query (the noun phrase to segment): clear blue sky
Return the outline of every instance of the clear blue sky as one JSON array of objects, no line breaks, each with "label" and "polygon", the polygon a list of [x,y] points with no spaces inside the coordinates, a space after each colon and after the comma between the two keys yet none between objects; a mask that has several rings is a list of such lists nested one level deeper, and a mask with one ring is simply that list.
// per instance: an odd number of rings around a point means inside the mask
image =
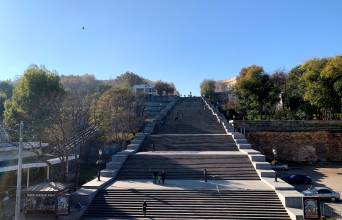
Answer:
[{"label": "clear blue sky", "polygon": [[61,74],[93,74],[100,79],[110,79],[127,70],[132,71],[154,81],[158,79],[174,82],[182,95],[191,91],[195,94],[199,94],[199,85],[202,79],[226,79],[236,75],[242,67],[253,64],[261,65],[269,72],[279,69],[288,69],[313,57],[331,56],[342,54],[342,0],[336,0],[216,0],[120,0],[96,1],[78,0],[60,0],[56,1],[36,0],[28,1],[0,0],[0,80],[12,79],[21,74],[31,64],[43,64],[49,69],[56,70]]}]

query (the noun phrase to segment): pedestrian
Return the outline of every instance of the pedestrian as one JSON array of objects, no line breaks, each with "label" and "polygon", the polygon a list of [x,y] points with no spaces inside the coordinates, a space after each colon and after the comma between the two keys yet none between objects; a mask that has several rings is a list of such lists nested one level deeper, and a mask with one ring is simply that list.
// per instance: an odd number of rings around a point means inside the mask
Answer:
[{"label": "pedestrian", "polygon": [[275,171],[275,182],[278,182],[277,178],[278,180],[278,173],[279,172]]},{"label": "pedestrian", "polygon": [[203,173],[205,182],[207,182],[207,172],[206,168],[204,168]]},{"label": "pedestrian", "polygon": [[157,181],[158,171],[155,170],[151,173],[153,173],[154,182],[156,185]]},{"label": "pedestrian", "polygon": [[146,216],[147,208],[147,203],[145,199],[142,205],[142,209],[144,217]]},{"label": "pedestrian", "polygon": [[156,144],[152,143],[152,150],[155,151],[155,145]]},{"label": "pedestrian", "polygon": [[166,177],[166,173],[165,170],[162,170],[161,174],[162,184],[164,185]]},{"label": "pedestrian", "polygon": [[158,184],[161,184],[161,178],[162,180],[161,176],[161,173],[158,172],[157,178]]}]

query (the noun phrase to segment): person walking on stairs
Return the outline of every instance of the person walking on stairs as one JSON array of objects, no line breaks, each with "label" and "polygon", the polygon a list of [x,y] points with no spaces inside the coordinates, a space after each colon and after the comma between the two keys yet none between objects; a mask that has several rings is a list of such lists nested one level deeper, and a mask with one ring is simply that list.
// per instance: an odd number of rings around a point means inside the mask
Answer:
[{"label": "person walking on stairs", "polygon": [[156,185],[157,181],[158,171],[154,170],[153,169],[152,175],[153,174],[154,182]]},{"label": "person walking on stairs", "polygon": [[155,145],[156,144],[152,143],[152,150],[155,151]]},{"label": "person walking on stairs", "polygon": [[142,209],[144,217],[146,216],[147,208],[147,203],[145,199],[144,202],[142,204]]},{"label": "person walking on stairs", "polygon": [[166,177],[166,173],[165,170],[162,170],[161,174],[162,184],[164,185]]},{"label": "person walking on stairs", "polygon": [[159,171],[157,175],[157,180],[158,184],[161,184],[162,176],[161,178],[161,174]]},{"label": "person walking on stairs", "polygon": [[178,112],[177,110],[176,115],[174,120],[176,121],[179,120],[179,111]]},{"label": "person walking on stairs", "polygon": [[207,182],[207,172],[206,168],[204,168],[203,173],[205,182]]}]

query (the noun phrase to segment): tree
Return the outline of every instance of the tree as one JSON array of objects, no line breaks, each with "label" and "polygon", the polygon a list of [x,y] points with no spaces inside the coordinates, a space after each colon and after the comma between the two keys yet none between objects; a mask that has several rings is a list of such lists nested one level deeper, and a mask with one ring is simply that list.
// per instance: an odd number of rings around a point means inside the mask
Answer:
[{"label": "tree", "polygon": [[248,67],[242,68],[236,84],[235,89],[239,99],[240,110],[250,118],[254,118],[258,115],[271,114],[274,110],[274,106],[279,100],[279,95],[280,91],[275,86],[269,75],[265,73],[262,67],[254,65]]},{"label": "tree", "polygon": [[13,90],[13,86],[10,82],[6,81],[1,81],[0,84],[0,118],[1,120],[3,115],[4,109],[4,104],[6,100],[11,98],[12,96]]},{"label": "tree", "polygon": [[[87,141],[88,137],[83,135],[78,135],[87,129],[95,125],[90,122],[91,115],[93,114],[92,107],[97,99],[101,96],[102,93],[110,88],[108,83],[97,80],[93,75],[85,74],[86,75],[74,76],[61,76],[61,82],[66,92],[61,106],[58,110],[59,120],[55,120],[55,126],[52,127],[50,135],[56,142],[56,147],[55,151],[59,154],[60,159],[67,162],[67,156],[73,153],[80,156],[82,152],[87,151],[80,146]],[[76,160],[76,176],[75,181],[78,186],[78,182],[80,169],[80,161],[78,157]],[[63,145],[67,144],[62,140],[68,140],[69,143],[71,139],[75,140],[74,143],[68,144],[68,148]],[[69,132],[60,132],[63,130]],[[77,137],[78,141],[73,137]]]},{"label": "tree", "polygon": [[342,108],[341,110],[342,104],[342,56],[337,56],[335,57],[330,59],[325,66],[320,75],[324,83],[328,90],[329,97],[324,97],[329,99],[329,100],[328,104],[327,102],[325,108],[331,109],[331,111],[336,112],[342,112]]},{"label": "tree", "polygon": [[116,88],[114,87],[103,94],[96,103],[95,107],[95,117],[94,119],[99,126],[103,134],[104,140],[107,142],[114,142],[124,146],[127,141],[132,137],[132,134],[136,133],[141,126],[143,121],[141,105],[140,106],[139,101],[136,96],[132,93],[130,89],[124,88]]},{"label": "tree", "polygon": [[167,95],[173,95],[175,91],[175,86],[171,83],[164,82],[159,80],[159,81],[156,82],[154,88],[155,86],[155,88],[157,92],[159,96],[160,94],[160,96],[164,94]]},{"label": "tree", "polygon": [[[46,142],[50,145],[44,149],[44,152],[58,157],[61,161],[61,172],[59,172],[65,181],[66,176],[68,157],[73,151],[74,146],[68,144],[71,139],[75,134],[75,128],[78,124],[78,120],[82,118],[75,114],[72,103],[69,98],[69,94],[66,93],[57,74],[48,70],[44,67],[30,66],[24,73],[18,84],[15,88],[12,98],[5,103],[5,117],[4,119],[6,126],[11,127],[22,120],[25,122],[25,138],[30,141]],[[38,158],[43,156],[43,152],[35,148],[31,148],[35,152]],[[48,165],[50,164],[46,161]]]},{"label": "tree", "polygon": [[323,99],[328,95],[328,91],[326,87],[323,82],[320,74],[327,62],[327,59],[313,59],[311,60],[310,60],[305,63],[300,67],[303,73],[301,79],[303,82],[305,86],[304,93],[304,100],[310,102],[311,105],[315,106],[318,110],[323,108],[328,103],[324,103],[324,102],[328,101]]},{"label": "tree", "polygon": [[9,81],[0,81],[0,91],[4,93],[5,93],[5,95],[9,98],[11,98],[13,93],[13,88],[14,88],[11,82]]},{"label": "tree", "polygon": [[274,86],[274,87],[278,88],[281,92],[285,92],[287,74],[285,72],[279,71],[274,72],[271,76],[271,79]]},{"label": "tree", "polygon": [[304,100],[310,103],[316,110],[317,116],[321,118],[323,117],[323,114],[341,112],[341,97],[339,89],[339,85],[341,84],[342,76],[342,58],[338,56],[333,58],[312,59],[306,62],[300,67],[303,73],[301,80],[305,84],[304,95]]},{"label": "tree", "polygon": [[301,80],[303,75],[303,71],[299,65],[291,69],[287,76],[286,80],[285,91],[283,95],[283,102],[285,107],[289,112],[289,118],[294,119],[301,119],[299,120],[307,119],[311,119],[315,110],[309,102],[304,100],[305,86],[304,82]]},{"label": "tree", "polygon": [[200,87],[201,93],[201,95],[205,97],[210,99],[214,98],[215,94],[215,81],[213,80],[203,80],[201,83]]},{"label": "tree", "polygon": [[134,85],[139,84],[143,84],[148,82],[147,80],[136,74],[128,71],[118,76],[113,82],[113,84],[115,87],[130,88]]},{"label": "tree", "polygon": [[2,91],[0,91],[0,119],[1,121],[4,110],[4,104],[7,99],[7,95]]},{"label": "tree", "polygon": [[52,108],[55,116],[51,118],[49,126],[46,131],[46,136],[49,143],[48,153],[56,156],[60,159],[61,163],[61,169],[60,176],[65,182],[67,176],[67,172],[68,156],[71,154],[75,153],[75,145],[70,145],[68,144],[72,137],[75,135],[74,130],[75,125],[72,116],[71,108],[69,107],[69,103],[65,101],[64,97],[59,97],[60,99],[56,99],[54,103]]},{"label": "tree", "polygon": [[31,66],[24,73],[18,84],[15,88],[11,99],[5,102],[4,122],[7,127],[12,127],[20,121],[25,121],[26,129],[30,130],[30,139],[40,142],[44,140],[45,135],[44,134],[54,116],[54,112],[53,111],[56,100],[59,100],[64,94],[64,90],[60,82],[60,78],[57,74],[46,69],[45,67]]}]

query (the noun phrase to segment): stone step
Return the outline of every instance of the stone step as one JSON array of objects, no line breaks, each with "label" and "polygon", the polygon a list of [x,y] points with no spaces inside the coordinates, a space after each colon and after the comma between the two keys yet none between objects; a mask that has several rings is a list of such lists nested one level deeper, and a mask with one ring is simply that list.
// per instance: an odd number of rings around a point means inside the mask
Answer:
[{"label": "stone step", "polygon": [[135,152],[139,151],[141,144],[129,144],[128,146],[127,144],[127,149],[132,150]]},{"label": "stone step", "polygon": [[119,154],[112,155],[111,161],[114,162],[123,162],[127,159],[128,155],[126,154],[121,154],[117,153]]},{"label": "stone step", "polygon": [[265,162],[265,156],[261,154],[250,154],[252,155],[248,155],[248,156],[252,162]]},{"label": "stone step", "polygon": [[[204,169],[207,169],[207,177],[211,179],[259,179],[257,174],[247,155],[211,155],[181,154],[158,155],[150,155],[138,154],[134,155],[130,155],[121,169],[117,179],[151,179],[153,170],[165,170],[166,172],[167,179],[204,179]],[[257,157],[253,159],[261,160],[261,155],[252,155]]]},{"label": "stone step", "polygon": [[261,154],[260,151],[259,151],[252,149],[240,149],[240,152],[250,155],[255,154]]},{"label": "stone step", "polygon": [[232,135],[234,139],[245,139],[245,136],[242,134],[238,132],[232,132]]},{"label": "stone step", "polygon": [[118,172],[118,170],[109,169],[105,169],[100,171],[100,175],[106,177],[116,177],[116,176]]},{"label": "stone step", "polygon": [[272,169],[271,165],[267,162],[253,162],[254,167],[257,169],[266,170],[270,170]]},{"label": "stone step", "polygon": [[247,144],[248,142],[248,140],[244,138],[235,139],[234,137],[235,142],[238,144]]},{"label": "stone step", "polygon": [[266,170],[258,169],[257,172],[259,175],[259,176],[263,177],[274,178],[275,176],[275,171],[271,170]]},{"label": "stone step", "polygon": [[84,219],[91,218],[114,218],[118,219],[125,218],[143,218],[141,207],[142,203],[145,199],[147,203],[147,214],[149,218],[156,219],[185,219],[189,218],[194,219],[271,219],[275,220],[280,219],[289,219],[287,212],[283,207],[276,194],[272,191],[265,191],[251,190],[247,191],[239,190],[221,190],[219,191],[213,190],[117,190],[100,190],[93,201],[85,212]]},{"label": "stone step", "polygon": [[237,144],[238,148],[241,149],[251,149],[251,144]]},{"label": "stone step", "polygon": [[124,162],[115,162],[111,161],[111,162],[106,163],[106,169],[120,169],[123,163]]}]

